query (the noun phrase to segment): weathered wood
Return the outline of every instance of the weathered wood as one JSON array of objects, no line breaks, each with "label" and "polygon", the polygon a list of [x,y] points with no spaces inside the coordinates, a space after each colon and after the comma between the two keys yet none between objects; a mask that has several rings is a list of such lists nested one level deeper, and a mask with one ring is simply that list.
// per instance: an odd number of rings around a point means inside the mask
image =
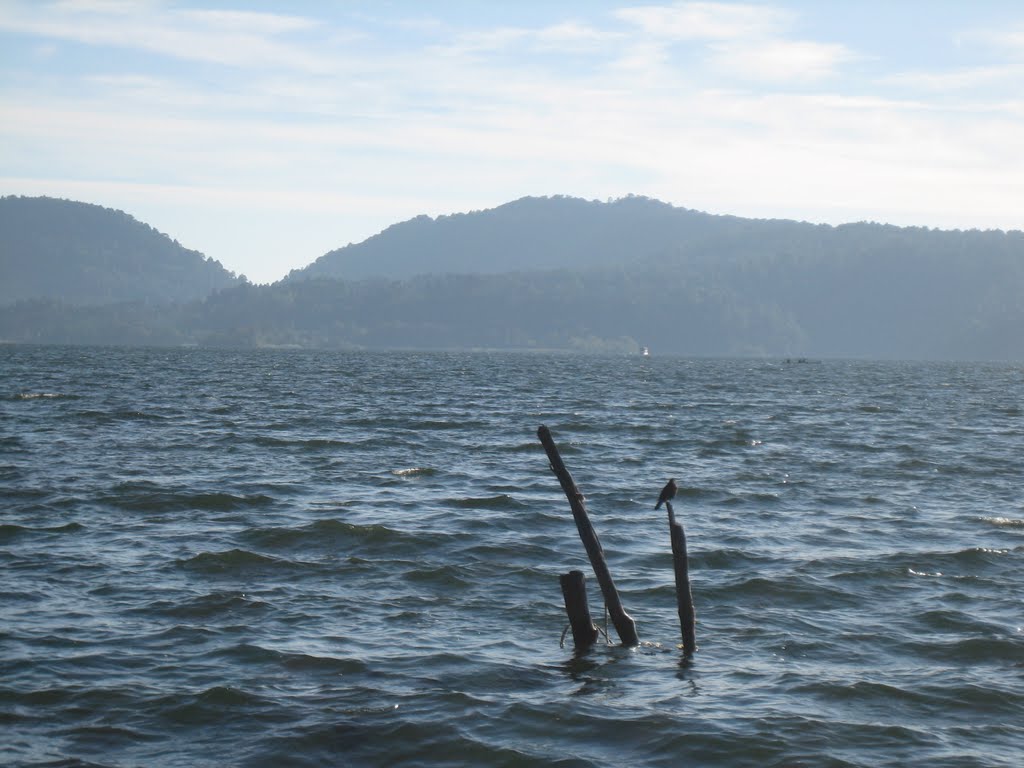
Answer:
[{"label": "weathered wood", "polygon": [[697,650],[695,634],[695,611],[688,573],[688,559],[686,539],[682,524],[676,521],[671,502],[665,501],[668,513],[673,559],[678,612],[680,623],[684,656],[691,657]]},{"label": "weathered wood", "polygon": [[599,633],[593,623],[589,609],[585,584],[585,577],[582,571],[574,570],[560,576],[560,583],[565,603],[566,611],[572,631],[574,643],[577,651],[584,651],[595,643]]},{"label": "weathered wood", "polygon": [[623,645],[629,646],[638,645],[639,641],[634,621],[624,610],[607,565],[600,542],[589,518],[584,502],[584,498],[564,464],[548,428],[542,425],[538,429],[538,436],[547,454],[551,469],[556,475],[569,502],[579,534],[590,560],[601,589],[609,614]]}]

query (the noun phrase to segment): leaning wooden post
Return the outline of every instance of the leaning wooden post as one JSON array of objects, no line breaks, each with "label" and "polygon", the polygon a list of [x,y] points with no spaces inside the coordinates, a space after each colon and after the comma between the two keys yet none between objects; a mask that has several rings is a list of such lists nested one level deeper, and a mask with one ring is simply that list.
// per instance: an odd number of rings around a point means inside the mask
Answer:
[{"label": "leaning wooden post", "polygon": [[600,542],[589,518],[584,502],[584,498],[562,460],[548,428],[542,425],[538,430],[538,436],[547,453],[552,471],[556,474],[570,504],[578,531],[592,565],[613,623],[623,645],[630,646],[639,644],[634,621],[624,610],[608,568]]},{"label": "leaning wooden post", "polygon": [[682,636],[684,656],[690,658],[697,649],[695,634],[695,612],[688,574],[688,558],[685,534],[682,524],[676,521],[671,501],[665,501],[668,513],[673,559],[678,612]]},{"label": "leaning wooden post", "polygon": [[596,642],[598,635],[598,631],[591,618],[586,594],[585,579],[583,572],[578,570],[574,570],[559,576],[567,614],[569,618],[575,646],[578,651],[584,651]]}]

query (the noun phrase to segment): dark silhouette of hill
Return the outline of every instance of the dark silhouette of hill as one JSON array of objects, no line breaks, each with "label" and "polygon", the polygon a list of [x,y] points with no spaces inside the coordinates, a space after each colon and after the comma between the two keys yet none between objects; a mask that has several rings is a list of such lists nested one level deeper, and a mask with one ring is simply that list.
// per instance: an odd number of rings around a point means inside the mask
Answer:
[{"label": "dark silhouette of hill", "polygon": [[729,216],[716,216],[680,208],[648,198],[632,196],[606,203],[562,196],[523,198],[488,210],[431,218],[423,215],[392,226],[362,242],[331,251],[303,269],[291,272],[289,279],[308,277],[334,277],[349,280],[376,278],[404,279],[415,275],[437,273],[492,274],[516,271],[587,268],[614,265],[676,248],[682,243],[710,240],[738,226],[742,227],[744,220]]},{"label": "dark silhouette of hill", "polygon": [[[861,223],[837,226],[707,215],[636,197],[605,204],[559,197],[525,199],[488,211],[436,219],[421,217],[389,229],[362,244],[337,251],[273,286],[237,285],[191,302],[165,306],[137,302],[78,308],[49,298],[0,308],[0,339],[23,342],[455,349],[478,348],[552,349],[635,354],[643,343],[660,355],[886,358],[891,359],[1024,359],[1024,233],[995,231],[950,231]],[[344,280],[312,274],[318,269],[342,267],[359,276],[381,271],[384,276]]]},{"label": "dark silhouette of hill", "polygon": [[0,305],[31,299],[54,299],[74,305],[97,305],[127,301],[166,302],[195,300],[241,281],[219,263],[189,249],[125,213],[95,205],[43,197],[10,197],[0,198]]}]

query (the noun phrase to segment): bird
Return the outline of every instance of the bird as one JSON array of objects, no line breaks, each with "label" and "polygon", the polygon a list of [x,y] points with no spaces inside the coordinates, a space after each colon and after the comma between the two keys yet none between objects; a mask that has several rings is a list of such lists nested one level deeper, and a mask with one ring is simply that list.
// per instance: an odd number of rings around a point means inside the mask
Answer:
[{"label": "bird", "polygon": [[655,509],[656,510],[660,508],[662,504],[674,498],[677,491],[677,485],[674,478],[671,477],[660,493]]}]

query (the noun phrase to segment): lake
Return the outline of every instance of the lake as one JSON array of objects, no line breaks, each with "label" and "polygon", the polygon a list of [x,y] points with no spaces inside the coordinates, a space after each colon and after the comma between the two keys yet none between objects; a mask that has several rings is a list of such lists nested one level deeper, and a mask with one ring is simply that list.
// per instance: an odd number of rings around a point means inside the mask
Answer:
[{"label": "lake", "polygon": [[[1019,766],[1024,745],[1024,364],[714,360],[500,353],[403,353],[0,346],[0,763],[21,766],[908,766]],[[538,425],[549,426],[586,501],[626,609],[636,621],[640,647],[600,644],[584,655],[573,651],[557,577],[570,569],[584,569],[594,616],[604,625],[601,597],[564,496],[536,437]],[[682,656],[666,516],[652,507],[669,476],[680,484],[674,510],[687,529],[699,651],[689,664]]]}]

